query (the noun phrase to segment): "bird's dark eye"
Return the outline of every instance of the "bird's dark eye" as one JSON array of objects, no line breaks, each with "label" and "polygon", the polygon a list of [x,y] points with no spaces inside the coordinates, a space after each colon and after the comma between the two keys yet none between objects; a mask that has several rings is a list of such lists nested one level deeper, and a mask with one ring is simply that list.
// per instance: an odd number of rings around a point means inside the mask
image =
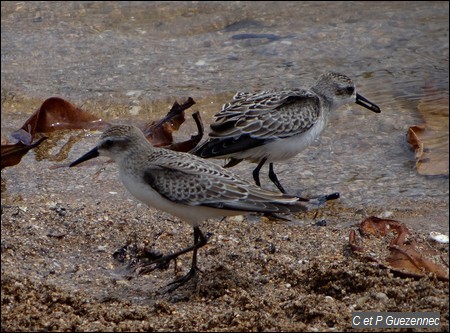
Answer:
[{"label": "bird's dark eye", "polygon": [[353,94],[354,90],[355,90],[354,87],[349,86],[349,87],[346,88],[346,92],[349,94]]},{"label": "bird's dark eye", "polygon": [[103,147],[109,149],[107,148],[111,148],[114,144],[114,141],[109,139],[108,139],[104,141],[103,146]]}]

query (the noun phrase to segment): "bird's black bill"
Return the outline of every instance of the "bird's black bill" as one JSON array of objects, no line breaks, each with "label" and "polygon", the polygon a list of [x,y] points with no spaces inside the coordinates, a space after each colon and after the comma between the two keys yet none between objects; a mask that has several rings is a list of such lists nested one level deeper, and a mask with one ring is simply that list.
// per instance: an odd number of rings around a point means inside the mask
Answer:
[{"label": "bird's black bill", "polygon": [[78,159],[70,164],[69,167],[72,167],[77,165],[83,162],[88,160],[99,156],[99,154],[97,148],[95,148],[93,149]]},{"label": "bird's black bill", "polygon": [[376,105],[365,98],[359,94],[356,94],[356,104],[360,105],[374,112],[379,113],[381,112],[381,109]]}]

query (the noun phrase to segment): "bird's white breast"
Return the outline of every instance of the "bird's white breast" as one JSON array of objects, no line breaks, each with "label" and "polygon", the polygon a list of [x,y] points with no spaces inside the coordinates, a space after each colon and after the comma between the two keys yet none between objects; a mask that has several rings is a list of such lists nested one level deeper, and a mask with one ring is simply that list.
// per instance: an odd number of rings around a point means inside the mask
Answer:
[{"label": "bird's white breast", "polygon": [[178,217],[185,222],[186,222],[193,226],[198,226],[203,221],[207,219],[242,214],[242,212],[219,209],[202,206],[193,206],[177,203],[170,200],[161,195],[148,184],[144,182],[143,178],[128,171],[121,169],[120,172],[120,179],[128,191],[139,200],[149,206],[166,212]]},{"label": "bird's white breast", "polygon": [[298,135],[287,138],[277,139],[260,146],[236,153],[232,154],[234,158],[248,159],[257,162],[261,160],[262,158],[267,157],[267,162],[283,161],[292,158],[314,142],[320,135],[326,125],[326,120],[322,115],[315,124],[308,130]]}]

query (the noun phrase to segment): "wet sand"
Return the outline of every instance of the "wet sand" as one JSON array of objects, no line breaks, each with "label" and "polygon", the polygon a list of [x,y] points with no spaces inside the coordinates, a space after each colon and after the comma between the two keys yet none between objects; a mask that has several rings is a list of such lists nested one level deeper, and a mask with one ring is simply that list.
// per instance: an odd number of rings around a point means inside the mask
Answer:
[{"label": "wet sand", "polygon": [[[190,253],[181,257],[166,270],[156,270],[146,275],[137,276],[127,269],[127,262],[121,263],[113,258],[113,253],[127,245],[168,253],[192,243],[192,229],[177,219],[137,203],[118,182],[114,166],[108,163],[102,172],[100,167],[81,166],[76,174],[67,170],[58,171],[59,180],[66,183],[66,193],[49,193],[53,184],[48,184],[32,197],[20,198],[2,197],[2,330],[9,331],[261,331],[334,331],[351,330],[351,316],[353,311],[441,312],[441,326],[433,331],[448,331],[448,282],[442,282],[430,275],[418,280],[397,276],[389,270],[367,261],[350,251],[348,244],[349,231],[369,215],[382,216],[387,212],[371,208],[357,211],[349,209],[338,200],[328,203],[316,211],[290,217],[291,222],[272,220],[259,216],[239,217],[207,221],[202,227],[202,232],[212,232],[208,245],[199,250],[199,266],[201,273],[193,280],[171,293],[167,292],[167,283],[187,272],[190,266]],[[430,244],[440,252],[448,266],[448,246],[432,242],[426,233],[412,231],[416,239]],[[414,210],[393,213],[390,217],[398,220],[414,218],[419,212]],[[436,209],[435,205],[422,203],[419,214]],[[386,251],[387,243],[380,242],[380,248],[371,251]],[[35,177],[47,177],[45,171]]]}]

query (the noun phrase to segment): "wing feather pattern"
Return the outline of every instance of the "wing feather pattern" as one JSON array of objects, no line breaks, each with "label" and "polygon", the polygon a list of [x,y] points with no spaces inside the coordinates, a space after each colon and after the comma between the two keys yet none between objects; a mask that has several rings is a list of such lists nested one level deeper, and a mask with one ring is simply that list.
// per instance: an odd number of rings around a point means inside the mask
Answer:
[{"label": "wing feather pattern", "polygon": [[172,156],[166,157],[162,154],[156,158],[152,157],[151,162],[143,174],[144,181],[161,195],[170,201],[190,206],[204,206],[234,210],[261,212],[276,212],[285,213],[305,210],[307,208],[299,202],[297,197],[290,196],[265,190],[246,182],[215,164],[206,160],[194,156],[179,154],[176,159]]},{"label": "wing feather pattern", "polygon": [[313,126],[320,116],[320,99],[314,92],[303,89],[292,89],[294,90],[268,91],[260,93],[254,93],[238,92],[230,103],[224,104],[221,111],[215,115],[216,120],[211,126],[210,138],[193,153],[204,158],[222,156],[257,147],[274,140],[282,138],[287,138],[301,134]]}]

